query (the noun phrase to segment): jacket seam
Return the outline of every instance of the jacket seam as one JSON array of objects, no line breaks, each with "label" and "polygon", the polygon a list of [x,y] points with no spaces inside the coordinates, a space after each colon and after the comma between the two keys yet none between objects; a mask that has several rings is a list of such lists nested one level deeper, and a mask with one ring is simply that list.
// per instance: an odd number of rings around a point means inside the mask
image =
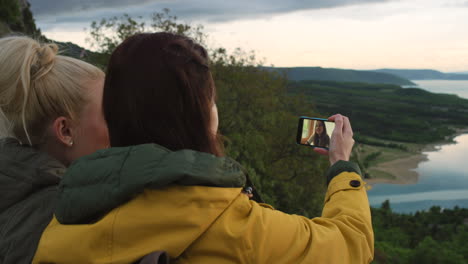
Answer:
[{"label": "jacket seam", "polygon": [[[214,218],[212,222],[206,227],[204,231],[199,234],[197,238],[193,240],[193,242],[187,245],[187,246],[177,258],[178,258],[183,255],[190,246],[194,244],[210,229],[225,212],[231,207],[235,200],[239,198],[239,195],[242,195],[241,190],[242,192],[242,188],[240,187],[233,187],[235,188],[239,188],[239,194],[233,199],[229,202],[229,203],[218,216]],[[246,247],[243,244],[244,248]]]},{"label": "jacket seam", "polygon": [[121,187],[121,183],[122,171],[128,158],[129,157],[131,152],[133,151],[134,147],[132,146],[126,153],[124,159],[123,158],[122,163],[118,171],[119,173],[118,181],[118,185],[117,186]]},{"label": "jacket seam", "polygon": [[110,232],[108,248],[109,253],[110,261],[111,264],[113,263],[113,245],[115,233],[115,224],[118,214],[120,210],[120,208],[119,206],[116,210],[112,223],[111,228],[111,232]]}]

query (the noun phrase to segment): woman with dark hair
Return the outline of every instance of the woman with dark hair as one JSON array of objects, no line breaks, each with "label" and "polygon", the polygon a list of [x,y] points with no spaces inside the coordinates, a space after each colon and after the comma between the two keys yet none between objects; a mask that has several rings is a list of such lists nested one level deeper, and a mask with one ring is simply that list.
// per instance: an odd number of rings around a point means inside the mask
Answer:
[{"label": "woman with dark hair", "polygon": [[246,182],[246,174],[238,163],[223,155],[217,132],[218,122],[215,86],[210,73],[208,57],[204,48],[185,37],[168,33],[139,34],[129,38],[119,45],[111,56],[104,88],[103,105],[112,148],[99,151],[74,163],[67,172],[62,183],[54,217],[42,237],[33,263],[133,263],[154,251],[166,251],[174,263],[369,263],[373,256],[373,234],[369,207],[365,185],[360,176],[359,167],[348,161],[353,144],[352,131],[348,118],[337,114],[329,118],[337,124],[330,144],[329,158],[332,165],[327,175],[328,187],[322,217],[310,219],[277,211],[267,205],[251,200],[243,192]]},{"label": "woman with dark hair", "polygon": [[313,136],[306,142],[310,144],[313,142],[314,147],[315,146],[328,148],[329,146],[330,141],[330,137],[328,136],[325,124],[325,122],[321,120],[316,120],[315,123],[315,132]]}]

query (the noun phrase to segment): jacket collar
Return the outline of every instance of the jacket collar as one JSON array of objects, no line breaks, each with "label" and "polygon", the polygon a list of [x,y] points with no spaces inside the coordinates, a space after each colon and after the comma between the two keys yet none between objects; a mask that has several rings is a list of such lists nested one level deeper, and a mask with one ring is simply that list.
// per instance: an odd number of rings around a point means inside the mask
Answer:
[{"label": "jacket collar", "polygon": [[90,223],[113,209],[130,200],[142,192],[146,188],[155,189],[164,187],[172,184],[183,185],[195,185],[225,187],[243,187],[246,181],[246,177],[238,163],[229,158],[216,156],[206,153],[189,150],[172,151],[155,144],[145,144],[136,146],[105,149],[80,159],[73,163],[68,169],[60,186],[58,201],[55,214],[58,220],[63,224]]}]

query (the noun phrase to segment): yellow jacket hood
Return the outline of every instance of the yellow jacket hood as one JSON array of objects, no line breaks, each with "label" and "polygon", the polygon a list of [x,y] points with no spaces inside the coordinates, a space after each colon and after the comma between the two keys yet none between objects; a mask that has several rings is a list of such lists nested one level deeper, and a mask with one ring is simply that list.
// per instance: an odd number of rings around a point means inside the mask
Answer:
[{"label": "yellow jacket hood", "polygon": [[131,201],[113,210],[101,219],[91,224],[73,225],[62,225],[54,218],[44,233],[37,253],[35,262],[42,263],[132,263],[143,256],[159,249],[168,252],[171,258],[177,258],[208,229],[232,202],[235,198],[241,195],[241,188],[213,188],[197,186],[172,186],[158,190],[147,190]]}]

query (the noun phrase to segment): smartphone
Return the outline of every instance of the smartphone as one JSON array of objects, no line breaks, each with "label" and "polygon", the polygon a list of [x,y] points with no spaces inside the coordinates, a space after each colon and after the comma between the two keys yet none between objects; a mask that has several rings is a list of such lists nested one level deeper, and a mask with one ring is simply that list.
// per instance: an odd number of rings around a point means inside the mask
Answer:
[{"label": "smartphone", "polygon": [[296,143],[301,145],[308,146],[316,148],[321,148],[328,149],[330,144],[331,135],[335,127],[335,123],[326,119],[322,118],[318,118],[301,116],[299,119],[297,134],[296,139]]}]

